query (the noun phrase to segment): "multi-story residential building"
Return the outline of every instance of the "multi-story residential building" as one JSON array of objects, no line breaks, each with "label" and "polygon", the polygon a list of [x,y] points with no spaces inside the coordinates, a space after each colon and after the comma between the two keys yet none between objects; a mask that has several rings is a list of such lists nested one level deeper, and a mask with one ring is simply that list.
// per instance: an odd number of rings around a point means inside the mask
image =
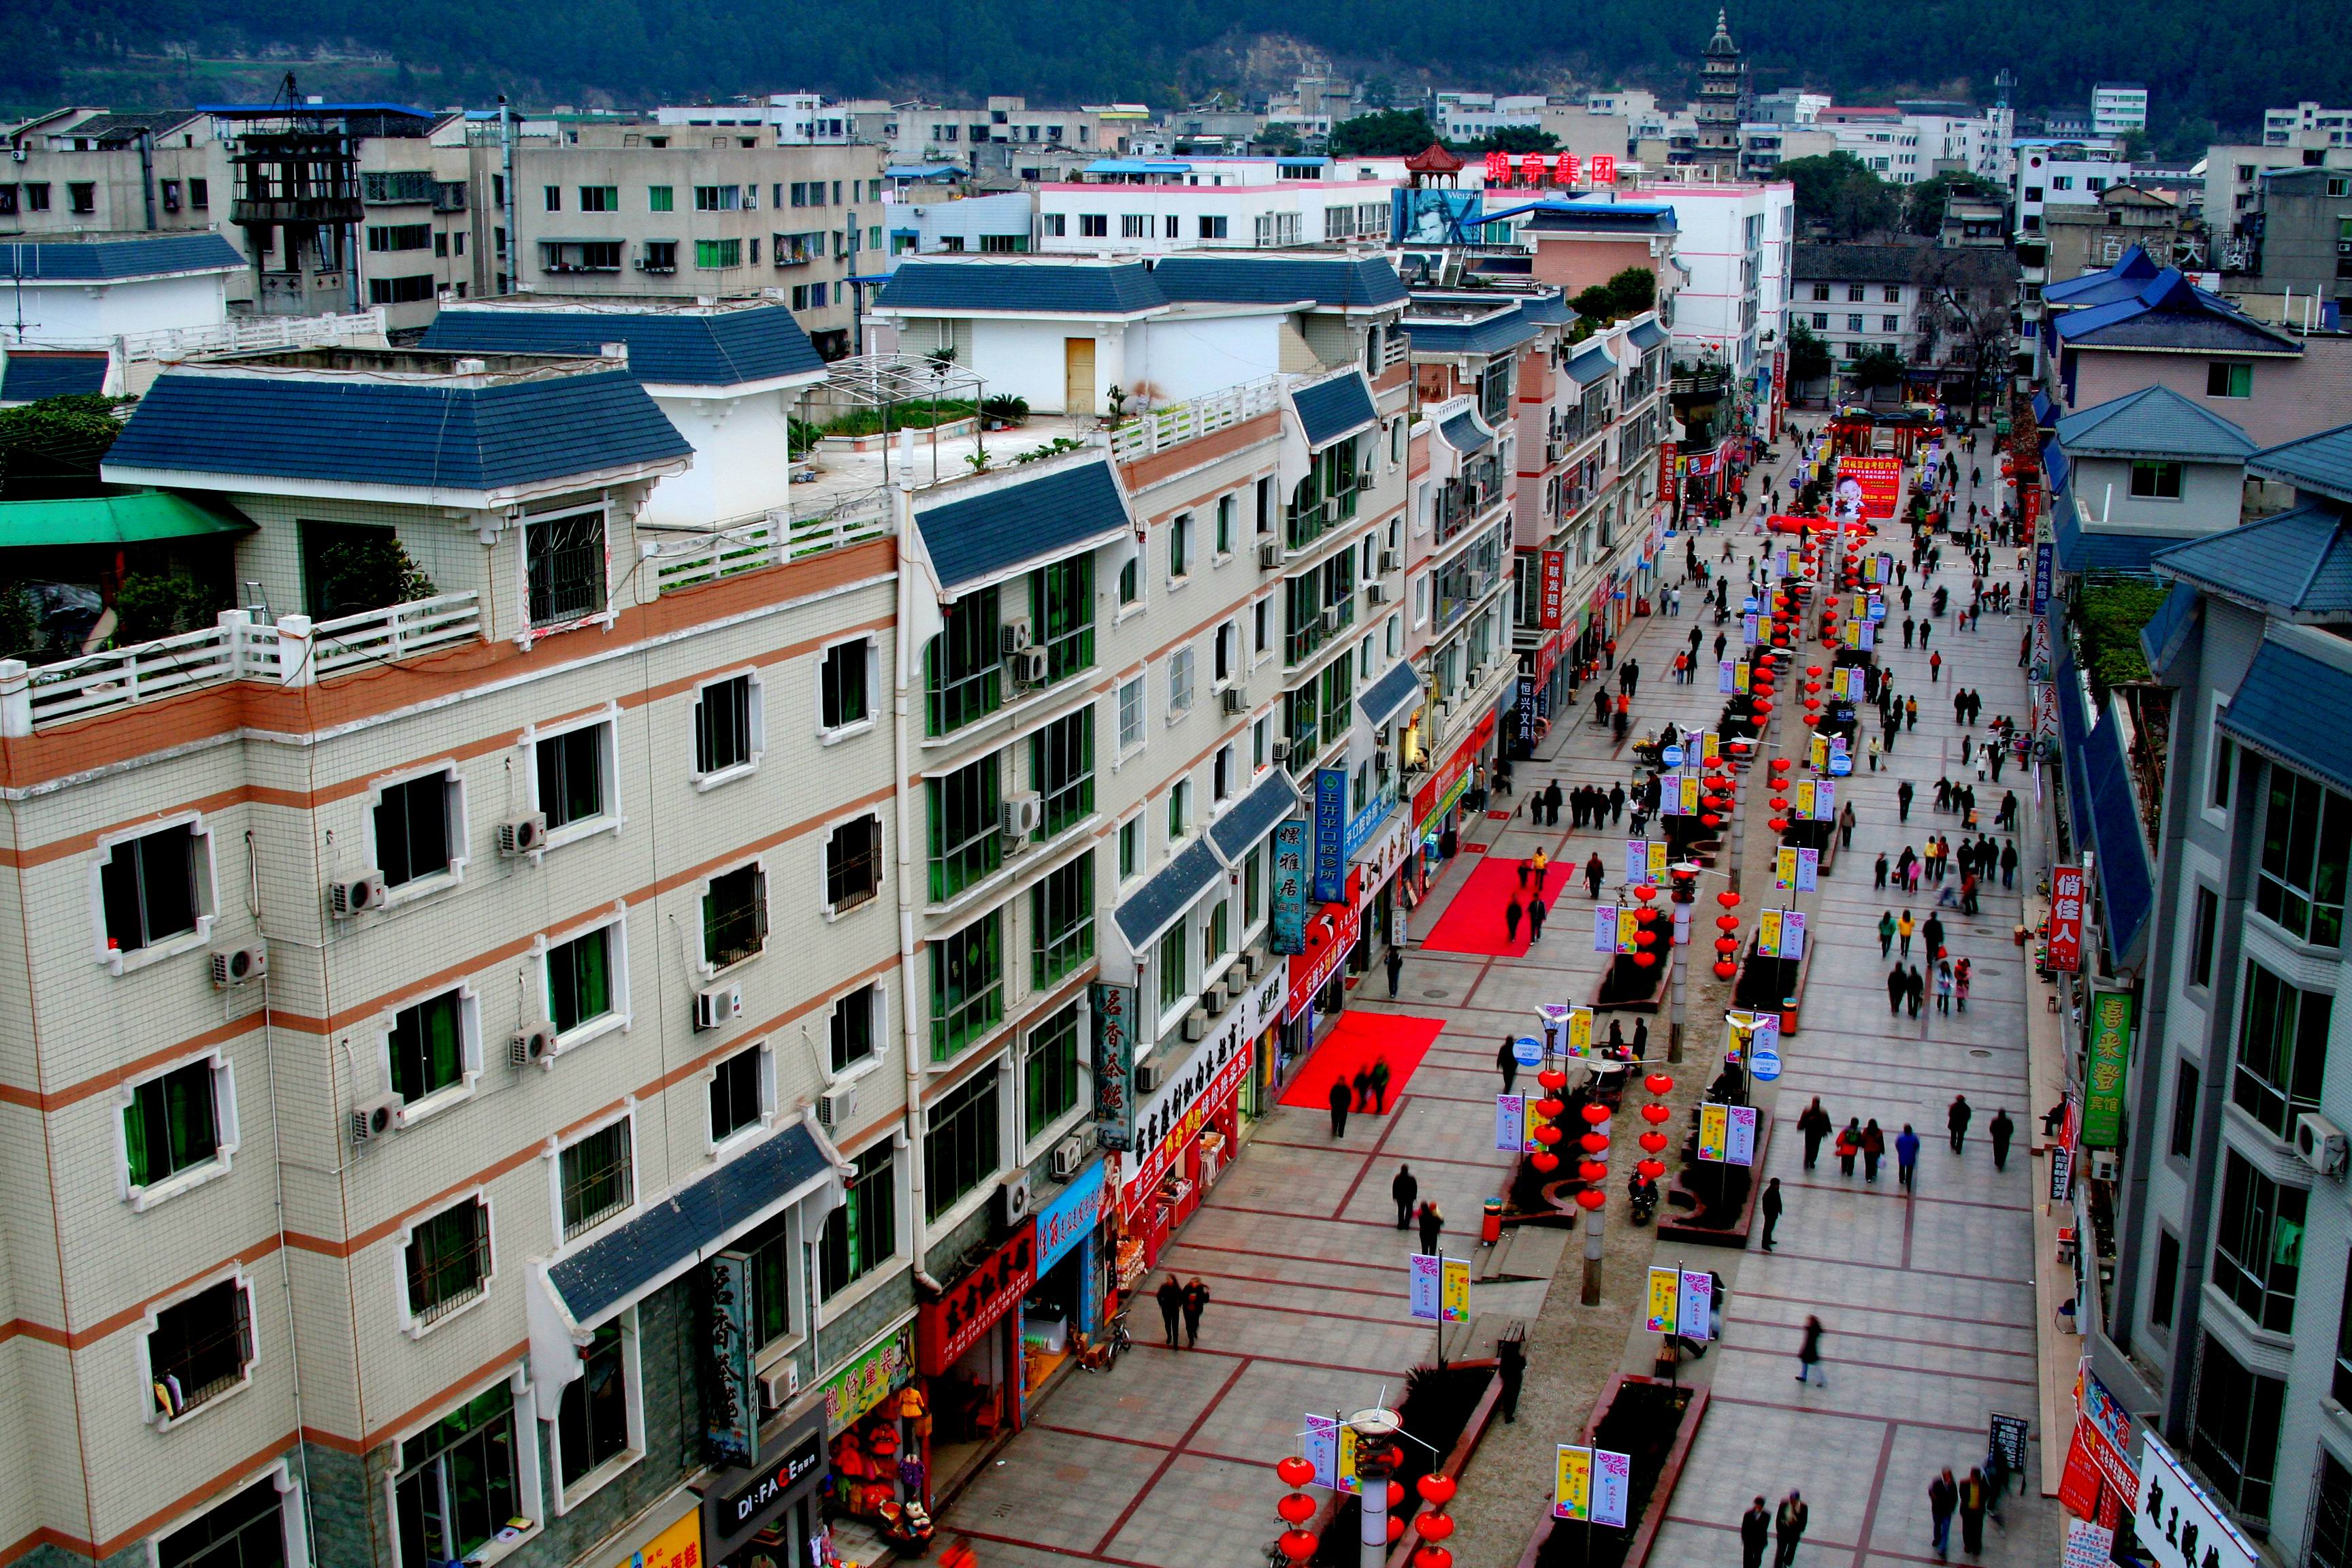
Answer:
[{"label": "multi-story residential building", "polygon": [[2266,172],[2260,176],[2255,205],[2239,218],[2238,230],[2249,247],[2238,269],[2252,276],[2231,280],[2251,291],[2279,294],[2284,300],[2298,296],[2307,301],[2303,315],[2315,326],[2324,301],[2340,304],[2352,297],[2352,170],[2300,167]]},{"label": "multi-story residential building", "polygon": [[1478,141],[1504,128],[1538,129],[1544,127],[1547,100],[1544,94],[1497,95],[1485,92],[1441,91],[1435,94],[1429,117],[1445,141],[1455,142]]},{"label": "multi-story residential building", "polygon": [[372,136],[356,142],[356,174],[362,213],[352,249],[359,279],[358,304],[383,310],[390,330],[403,332],[430,324],[442,299],[463,300],[496,291],[495,231],[503,227],[504,215],[488,209],[498,144],[481,132],[485,122],[460,111],[437,117],[414,135]]},{"label": "multi-story residential building", "polygon": [[2210,233],[2210,266],[2225,272],[2245,271],[2250,266],[2254,247],[2244,231],[2244,219],[2255,208],[2263,174],[2274,170],[2317,167],[2341,172],[2352,171],[2352,142],[2331,146],[2324,142],[2312,146],[2240,144],[2213,144],[2205,151],[2202,213]]},{"label": "multi-story residential building", "polygon": [[1835,129],[1773,121],[1754,121],[1740,126],[1740,173],[1745,179],[1769,179],[1782,163],[1794,159],[1824,155],[1840,150]]},{"label": "multi-story residential building", "polygon": [[1033,248],[1037,198],[1032,191],[1012,191],[939,201],[908,201],[901,192],[886,191],[883,223],[887,243],[887,267],[895,268],[900,256],[942,254],[1022,254]]},{"label": "multi-story residential building", "polygon": [[31,239],[218,230],[227,227],[230,178],[226,154],[210,115],[194,110],[119,114],[103,108],[66,108],[0,129],[11,160],[0,176],[0,237]]},{"label": "multi-story residential building", "polygon": [[1899,184],[1915,184],[1933,172],[1934,153],[1922,153],[1922,132],[1906,119],[1857,118],[1851,121],[1826,122],[1820,127],[1831,136],[1834,151],[1849,153],[1885,182]]},{"label": "multi-story residential building", "polygon": [[1676,229],[1672,259],[1683,280],[1675,293],[1671,325],[1676,359],[1722,367],[1733,382],[1738,416],[1728,426],[1769,429],[1774,416],[1773,363],[1786,337],[1794,229],[1793,187],[1785,183],[1663,183],[1637,184],[1624,194],[1634,202],[1671,205]]},{"label": "multi-story residential building", "polygon": [[2005,103],[1980,108],[1964,102],[1904,100],[1896,101],[1905,121],[1918,136],[1918,145],[1928,174],[1943,172],[1968,173],[2004,186],[2011,184],[2014,117]]},{"label": "multi-story residential building", "polygon": [[1042,253],[1153,255],[1194,248],[1282,248],[1326,242],[1385,244],[1391,231],[1395,194],[1408,184],[1402,158],[1343,159],[1299,155],[1238,158],[1103,159],[1090,165],[1083,182],[1049,184],[1038,189],[1038,248]]},{"label": "multi-story residential building", "polygon": [[2352,145],[2352,110],[2327,109],[2317,101],[2303,100],[2292,109],[2270,109],[2263,117],[2263,144],[2273,148],[2312,149]]},{"label": "multi-story residential building", "polygon": [[2055,567],[2067,580],[2124,573],[2145,575],[2150,557],[2167,546],[2237,526],[2247,512],[2246,463],[2256,446],[2237,425],[2166,386],[2155,385],[2059,418],[2044,453]]},{"label": "multi-story residential building", "polygon": [[2082,137],[2031,137],[2019,139],[2011,145],[2014,163],[2013,206],[2021,236],[2040,236],[2045,209],[2053,205],[2095,204],[2106,186],[2130,178],[2131,167],[2114,139]]},{"label": "multi-story residential building", "polygon": [[2146,132],[2148,121],[2148,90],[2144,83],[2129,81],[2103,81],[2094,84],[2091,103],[2092,132],[2101,137],[2119,137],[2129,132]]},{"label": "multi-story residential building", "polygon": [[1995,247],[1952,247],[1924,242],[1797,245],[1791,318],[1829,346],[1841,372],[1874,351],[1895,354],[1918,381],[1930,381],[1954,401],[1966,401],[1976,382],[2002,374],[2010,310],[2017,296],[2017,266],[2007,251]]},{"label": "multi-story residential building", "polygon": [[2190,229],[2179,206],[2171,199],[2132,180],[2108,184],[2094,203],[2049,205],[2043,213],[2042,234],[2048,243],[2047,262],[2053,278],[2063,279],[2103,270],[2119,261],[2125,251],[2136,246],[2159,265],[2179,264],[2186,268],[2196,268],[2203,253],[2203,243]]},{"label": "multi-story residential building", "polygon": [[822,353],[830,358],[850,352],[855,307],[846,281],[863,268],[866,252],[883,252],[882,153],[877,146],[780,142],[773,124],[715,128],[591,123],[520,139],[513,149],[510,194],[503,173],[492,180],[494,205],[513,214],[514,243],[493,249],[514,265],[509,289],[597,296],[698,297],[778,291]]}]

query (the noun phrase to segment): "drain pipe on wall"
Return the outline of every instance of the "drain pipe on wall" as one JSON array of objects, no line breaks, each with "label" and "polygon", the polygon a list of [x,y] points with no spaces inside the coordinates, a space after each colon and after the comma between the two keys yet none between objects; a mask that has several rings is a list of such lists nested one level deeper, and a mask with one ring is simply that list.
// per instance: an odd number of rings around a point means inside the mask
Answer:
[{"label": "drain pipe on wall", "polygon": [[896,543],[893,795],[899,942],[900,1014],[905,1089],[902,1136],[908,1152],[910,1250],[914,1277],[924,1287],[937,1292],[940,1288],[927,1271],[927,1206],[921,1120],[925,1084],[916,973],[918,952],[910,771],[911,675],[930,637],[940,629],[938,579],[916,523],[912,500],[912,433],[899,432],[901,461],[888,493]]}]

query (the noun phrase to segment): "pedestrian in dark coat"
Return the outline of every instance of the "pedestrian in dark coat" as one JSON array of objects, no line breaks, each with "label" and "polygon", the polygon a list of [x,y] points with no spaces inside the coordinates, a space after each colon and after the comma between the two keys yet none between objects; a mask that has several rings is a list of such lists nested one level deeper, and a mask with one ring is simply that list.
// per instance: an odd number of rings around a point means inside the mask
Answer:
[{"label": "pedestrian in dark coat", "polygon": [[1528,917],[1530,926],[1530,942],[1540,940],[1548,910],[1545,900],[1539,893],[1530,900],[1528,910]]},{"label": "pedestrian in dark coat", "polygon": [[1756,1496],[1750,1508],[1741,1518],[1739,1530],[1742,1544],[1742,1568],[1761,1568],[1765,1552],[1769,1542],[1772,1520],[1762,1496]]},{"label": "pedestrian in dark coat", "polygon": [[1958,1489],[1953,1480],[1951,1472],[1948,1468],[1931,1481],[1927,1491],[1931,1518],[1931,1546],[1939,1561],[1948,1559],[1951,1519],[1958,1502]]},{"label": "pedestrian in dark coat", "polygon": [[1348,1117],[1352,1102],[1349,1084],[1346,1078],[1335,1078],[1327,1097],[1331,1117],[1331,1134],[1334,1140],[1344,1136]]},{"label": "pedestrian in dark coat", "polygon": [[1371,1097],[1370,1109],[1374,1114],[1385,1114],[1385,1102],[1392,1075],[1391,1069],[1384,1056],[1374,1059],[1368,1075],[1368,1083]]},{"label": "pedestrian in dark coat", "polygon": [[1761,1249],[1766,1252],[1774,1251],[1774,1232],[1784,1210],[1780,1189],[1780,1178],[1773,1177],[1768,1182],[1768,1185],[1760,1200],[1760,1209],[1764,1218],[1764,1225]]},{"label": "pedestrian in dark coat", "polygon": [[1181,1348],[1179,1338],[1179,1321],[1185,1292],[1175,1278],[1171,1275],[1164,1279],[1155,1293],[1155,1298],[1163,1319],[1168,1347],[1172,1350]]},{"label": "pedestrian in dark coat", "polygon": [[1972,1468],[1968,1478],[1961,1482],[1958,1489],[1958,1501],[1964,1552],[1971,1557],[1982,1556],[1984,1545],[1983,1531],[1990,1489],[1980,1469]]},{"label": "pedestrian in dark coat", "polygon": [[1419,1206],[1416,1215],[1422,1253],[1425,1255],[1437,1255],[1444,1224],[1442,1213],[1433,1200],[1424,1200]]},{"label": "pedestrian in dark coat", "polygon": [[1612,784],[1608,795],[1612,824],[1622,819],[1626,798],[1626,792],[1621,783]]},{"label": "pedestrian in dark coat", "polygon": [[1605,877],[1605,868],[1597,851],[1589,859],[1585,868],[1585,879],[1591,897],[1595,902]]},{"label": "pedestrian in dark coat", "polygon": [[1897,962],[1890,970],[1885,983],[1890,1005],[1890,1016],[1899,1016],[1905,999],[1908,992],[1907,977],[1904,965]]},{"label": "pedestrian in dark coat", "polygon": [[1800,1371],[1796,1380],[1801,1382],[1817,1381],[1820,1386],[1826,1387],[1825,1373],[1821,1369],[1821,1345],[1825,1329],[1817,1316],[1808,1316],[1799,1351]]},{"label": "pedestrian in dark coat", "polygon": [[1875,1184],[1880,1164],[1885,1153],[1886,1142],[1884,1133],[1875,1120],[1872,1119],[1864,1127],[1861,1141],[1861,1151],[1866,1182]]},{"label": "pedestrian in dark coat", "polygon": [[1196,1348],[1202,1317],[1212,1298],[1211,1291],[1200,1277],[1196,1276],[1184,1287],[1181,1297],[1182,1314],[1186,1331],[1187,1348]]},{"label": "pedestrian in dark coat", "polygon": [[1507,1424],[1515,1423],[1517,1405],[1526,1370],[1526,1353],[1524,1338],[1501,1339],[1497,1345],[1497,1366],[1500,1386],[1497,1405]]},{"label": "pedestrian in dark coat", "polygon": [[1392,1000],[1398,994],[1403,961],[1402,949],[1392,944],[1388,951],[1384,963],[1388,982],[1388,994]]},{"label": "pedestrian in dark coat", "polygon": [[1907,1005],[1909,1016],[1915,1019],[1918,1016],[1926,998],[1926,984],[1923,973],[1916,963],[1908,969],[1907,981]]},{"label": "pedestrian in dark coat", "polygon": [[1503,1041],[1496,1057],[1496,1064],[1502,1079],[1502,1093],[1507,1095],[1512,1093],[1518,1065],[1514,1052],[1513,1040],[1507,1037]]},{"label": "pedestrian in dark coat", "polygon": [[1397,1209],[1397,1229],[1406,1229],[1410,1224],[1418,1196],[1418,1183],[1408,1164],[1402,1164],[1391,1184],[1391,1192]]},{"label": "pedestrian in dark coat", "polygon": [[1895,1140],[1895,1151],[1898,1163],[1898,1181],[1900,1185],[1907,1188],[1912,1186],[1921,1142],[1911,1124],[1906,1123]]},{"label": "pedestrian in dark coat", "polygon": [[1507,929],[1507,943],[1515,943],[1524,910],[1515,892],[1507,905],[1504,916]]},{"label": "pedestrian in dark coat", "polygon": [[1821,1145],[1832,1131],[1832,1121],[1817,1095],[1799,1118],[1797,1125],[1804,1140],[1803,1168],[1808,1171],[1814,1169]]},{"label": "pedestrian in dark coat", "polygon": [[1948,1110],[1948,1124],[1953,1153],[1962,1153],[1965,1136],[1972,1118],[1972,1109],[1966,1100],[1964,1095],[1956,1095]]},{"label": "pedestrian in dark coat", "polygon": [[1371,1075],[1369,1064],[1359,1068],[1352,1079],[1353,1097],[1350,1109],[1360,1112],[1370,1110]]},{"label": "pedestrian in dark coat", "polygon": [[1853,1118],[1846,1128],[1839,1131],[1833,1150],[1839,1160],[1842,1175],[1850,1179],[1853,1174],[1855,1160],[1862,1148],[1863,1135],[1858,1118]]},{"label": "pedestrian in dark coat", "polygon": [[1988,1134],[1990,1142],[1993,1160],[1997,1171],[2005,1170],[2005,1162],[2014,1132],[2014,1125],[2003,1107],[1997,1110],[1995,1116],[1988,1124]]},{"label": "pedestrian in dark coat", "polygon": [[1897,793],[1899,821],[1907,822],[1907,815],[1916,794],[1914,786],[1910,781],[1906,780],[1898,787]]},{"label": "pedestrian in dark coat", "polygon": [[1809,1521],[1809,1509],[1793,1488],[1775,1513],[1776,1551],[1775,1561],[1776,1568],[1791,1568]]},{"label": "pedestrian in dark coat", "polygon": [[1543,796],[1549,825],[1558,826],[1563,795],[1558,782],[1555,778],[1548,784]]}]

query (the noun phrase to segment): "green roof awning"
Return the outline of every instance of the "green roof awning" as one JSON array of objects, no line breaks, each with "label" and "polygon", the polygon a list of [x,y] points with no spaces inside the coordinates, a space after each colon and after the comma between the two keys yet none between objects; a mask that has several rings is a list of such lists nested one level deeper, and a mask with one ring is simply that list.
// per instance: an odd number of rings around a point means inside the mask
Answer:
[{"label": "green roof awning", "polygon": [[151,490],[100,497],[0,502],[0,549],[134,543],[249,531],[257,525],[221,503],[205,504],[177,494]]}]

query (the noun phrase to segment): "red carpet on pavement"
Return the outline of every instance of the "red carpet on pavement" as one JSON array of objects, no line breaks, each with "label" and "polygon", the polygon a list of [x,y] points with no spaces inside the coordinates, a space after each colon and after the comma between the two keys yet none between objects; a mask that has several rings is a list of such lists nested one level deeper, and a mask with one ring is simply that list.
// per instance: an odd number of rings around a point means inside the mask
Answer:
[{"label": "red carpet on pavement", "polygon": [[[1528,952],[1532,934],[1531,926],[1523,919],[1516,941],[1506,940],[1505,908],[1514,894],[1517,893],[1522,860],[1490,856],[1474,868],[1465,882],[1420,945],[1423,950],[1516,957]],[[1557,932],[1562,892],[1572,885],[1578,868],[1557,859],[1547,868],[1545,900],[1551,914],[1546,930],[1556,933],[1546,940],[1564,940],[1566,934]],[[1589,941],[1590,918],[1586,922]]]},{"label": "red carpet on pavement", "polygon": [[1352,1081],[1358,1068],[1383,1058],[1391,1070],[1386,1103],[1392,1108],[1435,1037],[1444,1026],[1442,1020],[1350,1009],[1342,1014],[1329,1036],[1310,1054],[1280,1100],[1286,1105],[1328,1110],[1329,1087],[1336,1076]]}]

